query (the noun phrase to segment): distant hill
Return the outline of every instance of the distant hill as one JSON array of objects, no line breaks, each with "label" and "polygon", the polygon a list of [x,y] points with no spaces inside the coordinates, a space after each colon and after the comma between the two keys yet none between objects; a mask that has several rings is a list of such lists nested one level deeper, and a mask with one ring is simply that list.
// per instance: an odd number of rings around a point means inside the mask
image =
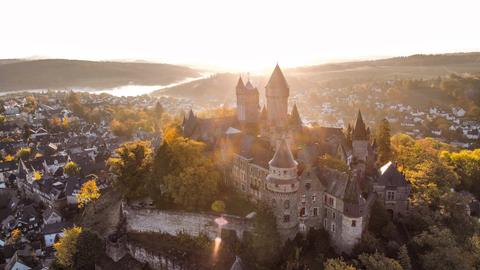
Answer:
[{"label": "distant hill", "polygon": [[[348,86],[352,84],[393,79],[425,79],[448,75],[454,73],[465,73],[480,74],[480,53],[464,53],[433,55],[414,55],[406,57],[398,57],[378,60],[335,63],[287,69],[283,69],[291,89],[291,96],[308,91],[315,91],[323,87],[339,87]],[[239,75],[229,74],[218,74],[208,78],[157,91],[157,94],[164,94],[179,97],[190,98],[197,102],[208,103],[235,102],[235,86]],[[251,77],[253,84],[258,87],[261,99],[264,95],[264,88],[270,74]]]},{"label": "distant hill", "polygon": [[109,88],[128,84],[151,85],[161,85],[173,83],[189,77],[196,77],[200,76],[199,72],[188,67],[166,64],[147,63],[109,62],[104,62],[73,60],[56,59],[38,60],[26,60],[6,59],[0,61],[0,91],[7,91],[29,89],[41,89],[48,88],[57,89],[73,87]]}]

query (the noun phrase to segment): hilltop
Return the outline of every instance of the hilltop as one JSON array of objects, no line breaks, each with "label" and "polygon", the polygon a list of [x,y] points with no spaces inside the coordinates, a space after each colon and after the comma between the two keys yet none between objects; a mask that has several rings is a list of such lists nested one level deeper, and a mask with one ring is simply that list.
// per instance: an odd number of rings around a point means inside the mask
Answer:
[{"label": "hilltop", "polygon": [[187,67],[167,64],[128,62],[103,62],[59,59],[31,60],[4,59],[0,61],[0,91],[8,91],[30,89],[79,87],[100,88],[109,88],[128,84],[151,85],[161,85],[173,83],[189,77],[196,77],[200,76],[199,72],[193,69]]},{"label": "hilltop", "polygon": [[[480,52],[463,53],[432,55],[416,55],[368,61],[356,61],[340,63],[334,63],[293,68],[283,70],[288,79],[290,90],[294,94],[319,91],[325,87],[332,88],[350,87],[351,85],[398,79],[430,79],[448,75],[468,73],[473,74],[480,74]],[[198,102],[234,102],[235,93],[233,88],[238,79],[238,74],[222,73],[197,81],[161,90],[155,93],[188,98]],[[251,76],[250,78],[255,86],[257,86],[261,94],[263,93],[269,74],[261,76]]]}]

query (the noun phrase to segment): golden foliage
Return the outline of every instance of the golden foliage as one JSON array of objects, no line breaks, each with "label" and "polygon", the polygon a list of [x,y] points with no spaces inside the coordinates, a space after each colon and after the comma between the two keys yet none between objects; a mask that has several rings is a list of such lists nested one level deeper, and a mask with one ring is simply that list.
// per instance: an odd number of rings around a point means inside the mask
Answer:
[{"label": "golden foliage", "polygon": [[7,242],[9,243],[7,244],[13,244],[17,242],[20,238],[22,234],[20,229],[16,228],[11,232],[11,234]]},{"label": "golden foliage", "polygon": [[34,171],[34,175],[33,178],[36,182],[37,181],[42,179],[42,173],[38,171]]},{"label": "golden foliage", "polygon": [[101,196],[100,191],[98,188],[95,180],[89,180],[84,183],[81,188],[80,193],[76,195],[76,196],[78,203],[78,208],[82,208],[87,204],[96,200]]},{"label": "golden foliage", "polygon": [[78,237],[82,231],[82,227],[72,227],[74,228],[64,230],[63,235],[57,243],[54,243],[53,247],[56,251],[55,255],[57,260],[60,265],[66,268],[72,267],[74,263],[74,257],[77,251],[77,243]]}]

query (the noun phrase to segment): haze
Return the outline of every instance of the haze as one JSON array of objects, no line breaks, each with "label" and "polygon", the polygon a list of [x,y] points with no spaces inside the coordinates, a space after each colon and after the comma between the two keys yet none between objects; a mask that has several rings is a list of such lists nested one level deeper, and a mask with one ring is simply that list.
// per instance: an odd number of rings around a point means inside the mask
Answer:
[{"label": "haze", "polygon": [[421,53],[441,53],[479,50],[478,19],[479,1],[171,1],[120,1],[116,0],[92,1],[0,1],[0,58],[19,58],[30,57],[102,60],[132,60],[137,59],[240,71],[268,69],[277,62],[284,66],[308,65],[331,61],[385,57]]}]

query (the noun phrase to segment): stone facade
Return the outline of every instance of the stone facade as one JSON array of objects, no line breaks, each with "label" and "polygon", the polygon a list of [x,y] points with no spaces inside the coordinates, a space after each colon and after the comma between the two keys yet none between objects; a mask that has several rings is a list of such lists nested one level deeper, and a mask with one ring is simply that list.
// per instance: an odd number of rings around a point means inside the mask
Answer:
[{"label": "stone facade", "polygon": [[[277,228],[284,240],[293,237],[298,233],[305,233],[311,228],[323,228],[329,232],[333,244],[337,251],[349,253],[360,239],[368,223],[371,206],[378,196],[393,213],[405,213],[408,209],[409,186],[405,179],[401,180],[396,179],[396,175],[391,173],[380,175],[375,166],[375,144],[371,141],[369,129],[365,125],[359,110],[350,144],[341,130],[330,128],[319,128],[303,126],[297,106],[293,105],[292,114],[288,114],[289,87],[281,70],[277,64],[266,87],[266,104],[260,114],[258,124],[259,134],[252,134],[251,130],[244,130],[241,125],[234,127],[239,131],[234,134],[223,131],[225,135],[217,139],[215,145],[220,145],[224,158],[223,162],[231,173],[226,181],[253,201],[270,205],[276,218]],[[318,165],[319,157],[326,154],[339,157],[350,170],[344,172]],[[237,109],[238,120],[245,121],[244,107]],[[388,192],[395,188],[394,202]],[[236,101],[239,106],[245,106],[244,99]],[[187,131],[193,124],[187,124],[182,128]],[[259,108],[258,103],[250,106]],[[239,79],[240,88],[244,83]]]},{"label": "stone facade", "polygon": [[156,233],[167,233],[171,235],[176,235],[181,232],[196,236],[204,234],[212,240],[219,236],[221,232],[219,227],[215,220],[217,218],[223,217],[228,223],[222,227],[222,229],[235,231],[238,237],[241,239],[245,231],[252,231],[252,219],[230,215],[220,215],[209,213],[198,213],[178,211],[170,211],[154,209],[148,209],[126,205],[124,202],[122,205],[122,214],[125,219],[126,232],[134,232],[145,233],[149,232]]}]

